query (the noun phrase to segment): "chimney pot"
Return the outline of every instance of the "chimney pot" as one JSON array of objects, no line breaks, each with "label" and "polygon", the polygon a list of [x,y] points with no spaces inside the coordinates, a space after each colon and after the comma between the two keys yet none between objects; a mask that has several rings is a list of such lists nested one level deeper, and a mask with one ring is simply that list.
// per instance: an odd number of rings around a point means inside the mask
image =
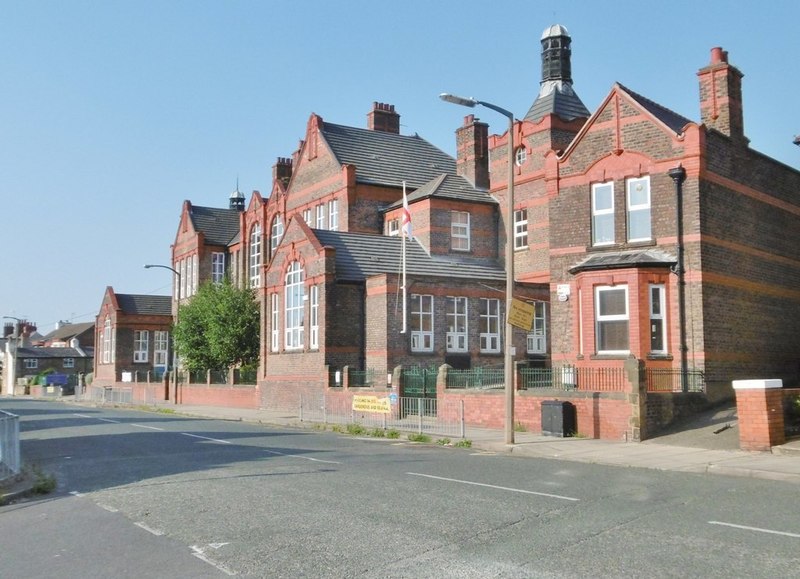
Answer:
[{"label": "chimney pot", "polygon": [[715,47],[711,49],[711,64],[719,64],[727,61],[727,52],[720,47]]}]

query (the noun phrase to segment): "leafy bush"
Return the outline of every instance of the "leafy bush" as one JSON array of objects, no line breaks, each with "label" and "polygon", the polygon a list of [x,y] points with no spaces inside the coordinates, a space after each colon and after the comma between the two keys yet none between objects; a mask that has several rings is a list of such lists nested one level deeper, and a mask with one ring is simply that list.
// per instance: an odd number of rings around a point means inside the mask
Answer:
[{"label": "leafy bush", "polygon": [[400,437],[400,432],[395,429],[391,429],[386,432],[386,437],[390,439],[399,439]]},{"label": "leafy bush", "polygon": [[428,435],[420,433],[412,433],[408,435],[408,441],[414,442],[427,443],[431,441],[431,437]]},{"label": "leafy bush", "polygon": [[471,448],[472,446],[472,441],[467,439],[463,439],[459,441],[458,441],[453,445],[454,447],[463,448]]},{"label": "leafy bush", "polygon": [[348,424],[346,428],[347,432],[352,435],[363,435],[366,431],[364,427],[358,424]]},{"label": "leafy bush", "polygon": [[375,427],[372,431],[371,430],[370,436],[378,438],[382,438],[386,437],[386,433],[383,429]]},{"label": "leafy bush", "polygon": [[436,441],[437,444],[442,446],[446,446],[451,444],[451,440],[448,438],[441,438]]}]

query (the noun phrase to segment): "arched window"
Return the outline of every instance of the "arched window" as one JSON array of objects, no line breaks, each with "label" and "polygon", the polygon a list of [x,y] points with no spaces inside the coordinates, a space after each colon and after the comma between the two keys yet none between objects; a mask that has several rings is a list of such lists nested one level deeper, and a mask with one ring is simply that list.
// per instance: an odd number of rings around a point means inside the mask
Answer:
[{"label": "arched window", "polygon": [[304,342],[304,335],[303,331],[304,321],[304,272],[299,262],[292,262],[287,271],[285,279],[285,349],[302,349]]},{"label": "arched window", "polygon": [[274,255],[276,250],[282,239],[284,231],[283,221],[280,215],[276,215],[273,220],[272,225],[271,232],[270,255],[271,259]]},{"label": "arched window", "polygon": [[261,283],[260,275],[261,261],[261,229],[260,224],[256,223],[251,230],[250,238],[249,261],[249,267],[250,287],[260,287]]},{"label": "arched window", "polygon": [[102,340],[102,361],[105,365],[111,362],[112,335],[111,324],[111,320],[107,317],[104,322]]}]

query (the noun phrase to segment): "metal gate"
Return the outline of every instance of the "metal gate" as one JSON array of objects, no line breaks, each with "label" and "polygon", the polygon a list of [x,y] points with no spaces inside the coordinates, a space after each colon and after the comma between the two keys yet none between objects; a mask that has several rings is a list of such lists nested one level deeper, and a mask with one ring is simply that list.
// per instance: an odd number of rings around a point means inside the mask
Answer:
[{"label": "metal gate", "polygon": [[427,368],[417,367],[402,369],[402,396],[406,398],[415,399],[416,400],[408,400],[407,408],[404,408],[404,413],[431,416],[436,416],[436,403],[426,403],[426,400],[436,400],[436,384],[438,373],[438,369],[434,367]]}]

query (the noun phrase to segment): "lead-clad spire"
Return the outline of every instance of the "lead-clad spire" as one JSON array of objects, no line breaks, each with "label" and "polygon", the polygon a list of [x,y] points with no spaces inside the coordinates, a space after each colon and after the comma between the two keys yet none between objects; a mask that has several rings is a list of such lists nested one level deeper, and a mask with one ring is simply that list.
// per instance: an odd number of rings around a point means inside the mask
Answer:
[{"label": "lead-clad spire", "polygon": [[556,24],[545,29],[541,37],[542,51],[542,77],[539,94],[524,119],[528,121],[538,122],[544,115],[553,114],[566,121],[570,121],[577,118],[588,118],[591,114],[574,91],[572,86],[571,63],[571,38],[567,30],[564,26]]}]

